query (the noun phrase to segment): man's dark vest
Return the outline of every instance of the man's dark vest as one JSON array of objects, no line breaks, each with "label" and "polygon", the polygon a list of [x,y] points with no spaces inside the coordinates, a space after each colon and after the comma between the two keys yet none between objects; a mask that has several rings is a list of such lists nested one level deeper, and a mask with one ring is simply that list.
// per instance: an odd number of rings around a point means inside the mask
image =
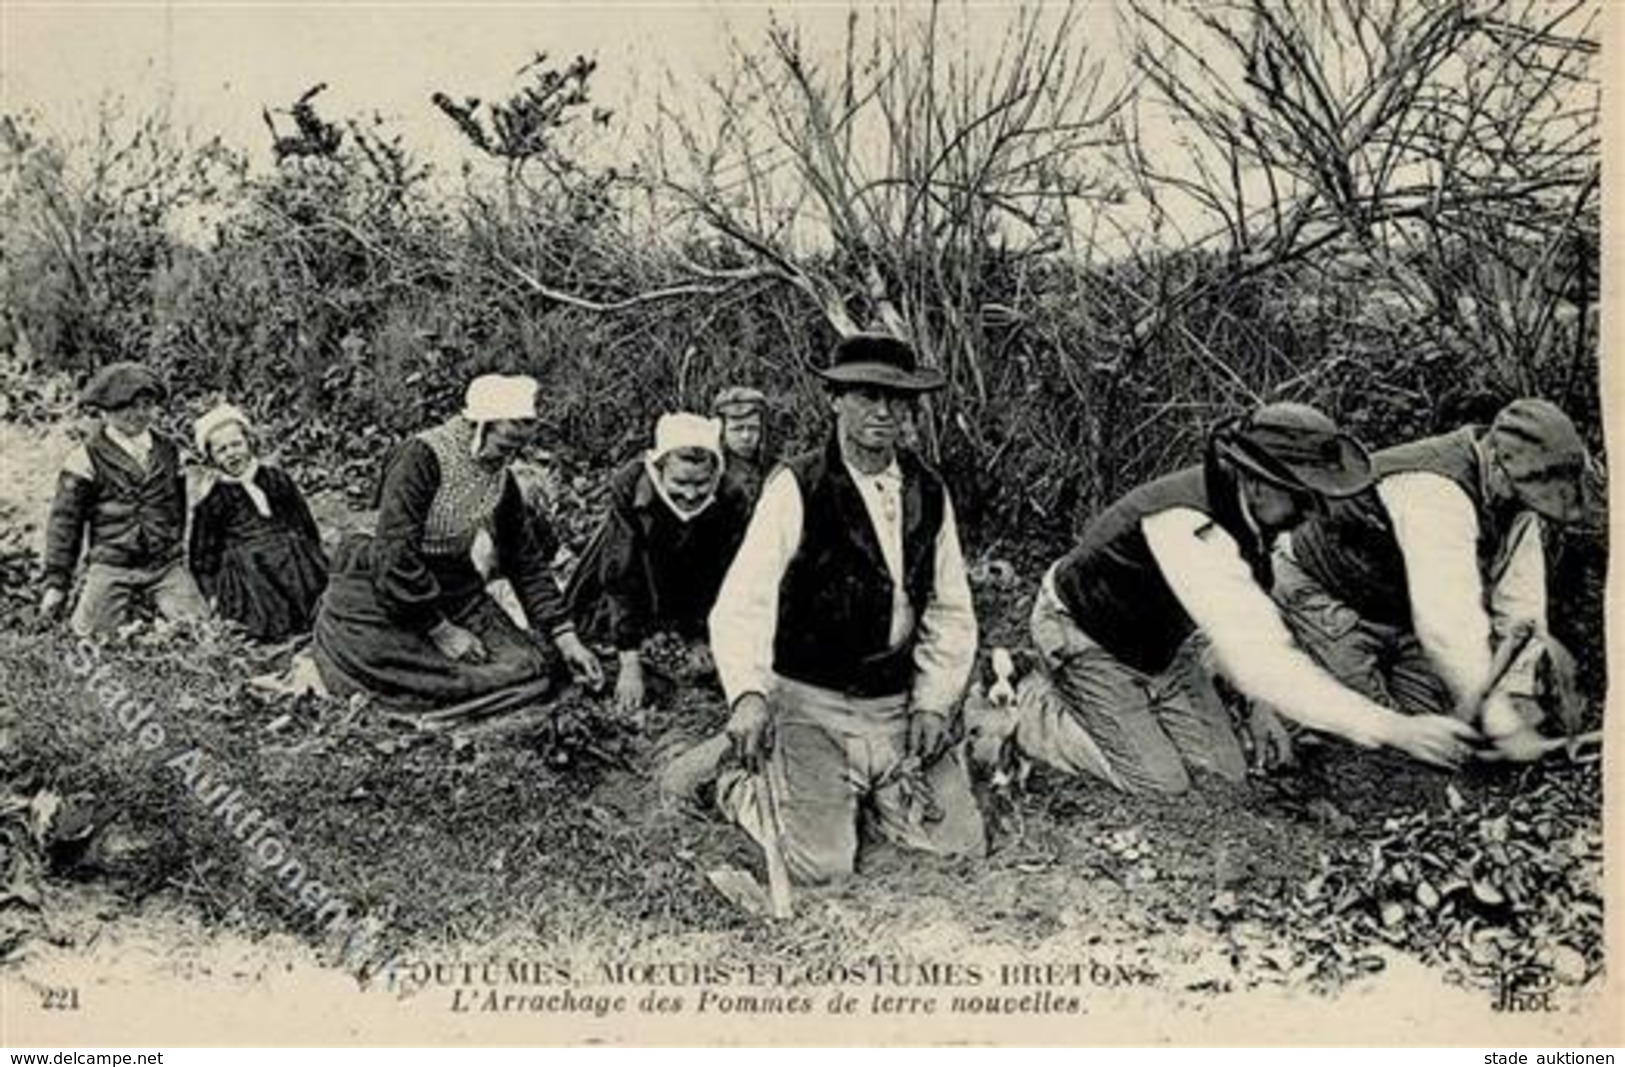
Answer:
[{"label": "man's dark vest", "polygon": [[[798,482],[804,513],[800,545],[782,577],[774,650],[774,671],[783,677],[861,697],[894,695],[908,691],[914,676],[912,636],[896,649],[888,649],[894,588],[869,513],[832,437],[827,446],[785,461]],[[943,522],[946,493],[940,477],[915,456],[900,452],[897,457],[902,473],[904,590],[918,618],[933,593],[937,534]]]},{"label": "man's dark vest", "polygon": [[92,434],[85,445],[93,470],[93,501],[89,509],[89,562],[129,567],[152,567],[170,562],[181,555],[186,514],[185,488],[176,446],[166,438],[154,432],[145,472],[101,431]]},{"label": "man's dark vest", "polygon": [[[1412,624],[1404,561],[1387,512],[1374,486],[1353,498],[1330,502],[1326,511],[1292,532],[1293,553],[1299,565],[1331,594],[1371,621],[1409,628]],[[1480,573],[1486,573],[1496,557],[1504,533],[1509,529],[1511,514],[1501,515],[1491,506],[1483,488],[1479,455],[1474,445],[1482,429],[1469,426],[1451,433],[1414,441],[1377,452],[1372,458],[1378,477],[1410,472],[1431,472],[1457,483],[1472,503],[1478,519]]]},{"label": "man's dark vest", "polygon": [[1077,625],[1093,640],[1121,662],[1152,676],[1168,669],[1194,625],[1165,580],[1141,530],[1144,518],[1175,508],[1189,508],[1204,513],[1233,537],[1256,576],[1267,576],[1267,550],[1242,518],[1234,483],[1193,466],[1140,486],[1115,502],[1087,526],[1078,545],[1055,566],[1055,592]]}]

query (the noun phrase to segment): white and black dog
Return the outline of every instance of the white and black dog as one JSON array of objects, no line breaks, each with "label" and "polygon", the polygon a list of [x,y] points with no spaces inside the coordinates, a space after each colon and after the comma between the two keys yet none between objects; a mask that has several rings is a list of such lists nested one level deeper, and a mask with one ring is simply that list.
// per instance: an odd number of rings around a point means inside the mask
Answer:
[{"label": "white and black dog", "polygon": [[1032,770],[1031,762],[1021,753],[1016,739],[1022,711],[1021,683],[1031,672],[1035,662],[1031,654],[1000,647],[993,648],[967,692],[963,705],[964,744],[975,792],[993,832],[1009,830],[1019,837],[1024,830],[1020,799]]}]

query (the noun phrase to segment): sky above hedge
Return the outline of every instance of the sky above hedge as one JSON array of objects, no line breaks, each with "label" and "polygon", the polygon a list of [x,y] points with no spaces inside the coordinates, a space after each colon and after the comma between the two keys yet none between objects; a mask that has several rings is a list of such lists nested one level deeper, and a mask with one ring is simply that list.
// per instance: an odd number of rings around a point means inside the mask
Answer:
[{"label": "sky above hedge", "polygon": [[[705,80],[726,70],[730,36],[753,48],[763,40],[772,16],[797,28],[810,46],[834,56],[844,38],[847,8],[836,3],[775,4],[773,16],[761,5],[682,2],[629,4],[477,3],[17,3],[7,0],[0,9],[0,89],[6,111],[34,108],[58,132],[68,135],[92,129],[99,102],[121,96],[132,111],[167,108],[178,126],[254,151],[258,166],[271,161],[260,109],[285,107],[318,81],[330,85],[317,103],[324,117],[383,115],[415,151],[440,164],[469,156],[468,145],[428,100],[432,91],[496,100],[519,88],[518,70],[541,49],[559,66],[579,53],[599,60],[592,87],[594,102],[617,111],[614,137],[638,138],[658,98],[684,105],[703,101]],[[955,8],[944,18],[964,21],[966,44],[991,42],[1012,13],[1010,5],[984,4]],[[1085,6],[1089,35],[1105,44],[1116,40],[1116,9],[1112,3]],[[923,17],[925,4],[884,12],[861,7],[865,20]]]}]

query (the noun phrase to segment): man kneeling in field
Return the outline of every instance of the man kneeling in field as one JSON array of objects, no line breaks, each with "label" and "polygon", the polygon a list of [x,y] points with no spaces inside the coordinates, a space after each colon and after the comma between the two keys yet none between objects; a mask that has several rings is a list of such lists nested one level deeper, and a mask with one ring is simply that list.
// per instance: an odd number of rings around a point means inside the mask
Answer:
[{"label": "man kneeling in field", "polygon": [[885,839],[942,855],[982,855],[985,833],[961,752],[949,746],[950,722],[972,667],[977,629],[950,496],[939,475],[898,443],[917,396],[946,384],[936,371],[917,369],[914,349],[894,338],[859,334],[836,345],[831,367],[820,372],[829,389],[837,427],[825,446],[791,459],[770,477],[709,619],[713,654],[732,711],[725,736],[697,747],[665,775],[666,791],[692,795],[697,783],[711,779],[729,746],[744,766],[716,777],[716,804],[767,847],[770,866],[780,853],[791,879],[807,885],[838,880],[855,870],[860,819]]}]

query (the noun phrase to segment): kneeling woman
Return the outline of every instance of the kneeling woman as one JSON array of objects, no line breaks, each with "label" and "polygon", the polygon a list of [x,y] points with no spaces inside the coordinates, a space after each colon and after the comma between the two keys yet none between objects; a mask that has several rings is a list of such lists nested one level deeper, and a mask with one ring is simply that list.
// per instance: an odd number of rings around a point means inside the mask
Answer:
[{"label": "kneeling woman", "polygon": [[748,522],[752,502],[743,490],[724,480],[720,422],[689,413],[664,414],[657,423],[654,448],[619,471],[611,480],[609,511],[584,554],[567,592],[572,614],[591,633],[613,643],[619,659],[616,705],[633,711],[645,703],[645,684],[640,649],[643,639],[669,631],[691,642],[703,641],[707,617]]},{"label": "kneeling woman", "polygon": [[[522,686],[529,695],[549,677],[551,662],[541,637],[546,634],[573,672],[594,688],[603,682],[598,661],[577,637],[508,465],[534,432],[537,382],[526,376],[484,375],[469,384],[464,413],[405,442],[390,458],[381,483],[375,536],[352,538],[341,545],[315,627],[315,659],[325,684],[336,695],[368,691],[398,710],[434,710]],[[485,584],[498,576],[509,579],[533,631],[527,635],[487,593]]]}]

